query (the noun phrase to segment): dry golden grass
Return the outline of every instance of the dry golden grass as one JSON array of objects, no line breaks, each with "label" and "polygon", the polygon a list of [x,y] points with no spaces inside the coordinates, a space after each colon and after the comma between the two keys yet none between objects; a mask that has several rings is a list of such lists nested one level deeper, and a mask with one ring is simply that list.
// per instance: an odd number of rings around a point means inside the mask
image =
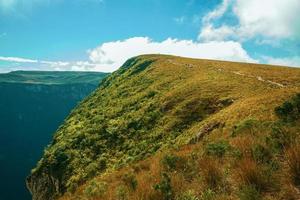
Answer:
[{"label": "dry golden grass", "polygon": [[288,167],[289,167],[289,174],[292,181],[296,186],[300,186],[300,146],[298,143],[287,150],[286,154]]}]

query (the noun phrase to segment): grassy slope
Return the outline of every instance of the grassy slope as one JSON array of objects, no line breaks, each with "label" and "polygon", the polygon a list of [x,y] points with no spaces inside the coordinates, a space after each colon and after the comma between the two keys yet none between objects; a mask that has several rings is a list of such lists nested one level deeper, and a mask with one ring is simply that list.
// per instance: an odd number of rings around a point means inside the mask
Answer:
[{"label": "grassy slope", "polygon": [[[300,85],[300,69],[216,61],[191,59],[167,56],[149,55],[129,60],[122,68],[108,77],[96,91],[76,108],[55,135],[53,142],[45,152],[44,156],[28,180],[32,191],[37,189],[33,184],[47,173],[59,180],[58,187],[52,189],[51,193],[59,196],[67,191],[63,199],[69,199],[69,192],[76,192],[70,196],[80,198],[113,199],[127,197],[131,199],[173,199],[186,190],[192,190],[189,195],[195,195],[202,198],[206,195],[217,196],[222,199],[237,198],[244,185],[250,185],[237,171],[245,171],[237,163],[249,162],[245,166],[268,168],[264,164],[258,165],[248,154],[254,144],[266,145],[265,140],[277,119],[274,113],[274,108],[298,92]],[[269,186],[272,189],[246,187],[245,193],[261,193],[266,196],[271,195],[278,197],[285,192]],[[296,132],[300,129],[298,124],[281,127]],[[233,137],[233,130],[246,133]],[[170,154],[170,150],[175,155],[165,159],[164,153]],[[192,168],[181,167],[180,162],[187,166],[191,163]],[[216,180],[210,181],[211,170],[213,175]],[[283,171],[277,171],[273,173],[282,175]],[[51,184],[44,184],[51,189]],[[287,185],[279,178],[281,184]],[[138,186],[132,186],[136,181]],[[148,157],[147,161],[140,161]]]},{"label": "grassy slope", "polygon": [[13,71],[13,72],[2,74],[0,74],[0,83],[20,83],[43,84],[71,84],[82,83],[98,85],[98,82],[107,75],[107,73],[95,72],[73,72],[63,71],[59,72],[53,71]]}]

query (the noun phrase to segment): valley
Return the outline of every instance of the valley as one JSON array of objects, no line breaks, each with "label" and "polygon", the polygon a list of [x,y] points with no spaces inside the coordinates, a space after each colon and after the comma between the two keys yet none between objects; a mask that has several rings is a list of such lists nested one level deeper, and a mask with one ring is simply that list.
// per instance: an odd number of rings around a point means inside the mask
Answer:
[{"label": "valley", "polygon": [[0,132],[1,137],[0,154],[0,163],[1,167],[0,176],[3,180],[0,185],[0,199],[7,200],[28,200],[32,198],[26,188],[25,181],[26,176],[42,154],[43,150],[51,140],[53,134],[69,113],[81,100],[92,92],[98,85],[101,79],[105,77],[105,73],[71,72],[48,72],[26,71],[18,71],[5,74],[0,74]]}]

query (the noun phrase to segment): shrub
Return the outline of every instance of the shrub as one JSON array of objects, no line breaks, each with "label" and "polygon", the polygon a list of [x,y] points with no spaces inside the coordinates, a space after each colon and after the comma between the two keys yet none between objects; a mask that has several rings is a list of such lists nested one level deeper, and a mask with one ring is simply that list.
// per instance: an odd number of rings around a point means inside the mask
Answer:
[{"label": "shrub", "polygon": [[253,135],[254,135],[255,129],[256,131],[257,126],[259,126],[259,121],[255,119],[249,118],[247,119],[246,119],[240,122],[236,125],[233,128],[233,132],[232,130],[231,136],[235,137],[237,135],[241,133],[245,133],[243,132],[249,133]]},{"label": "shrub", "polygon": [[285,148],[289,147],[292,142],[294,136],[280,124],[272,124],[270,136],[267,137],[266,140],[267,145],[271,147],[273,151],[278,152],[280,152]]},{"label": "shrub", "polygon": [[185,192],[176,197],[176,200],[199,200],[199,198],[195,195],[194,191],[190,190],[189,190]]},{"label": "shrub", "polygon": [[84,191],[85,196],[90,197],[102,197],[105,193],[107,189],[107,183],[103,182],[91,181],[88,186],[87,185]]},{"label": "shrub", "polygon": [[219,157],[220,157],[224,156],[226,152],[230,147],[230,144],[229,146],[228,142],[223,141],[219,141],[221,142],[211,143],[206,146],[206,153],[209,155],[213,155]]},{"label": "shrub", "polygon": [[251,152],[252,154],[253,159],[258,163],[270,163],[272,158],[272,154],[265,146],[258,144],[253,147]]},{"label": "shrub", "polygon": [[238,195],[240,200],[261,200],[261,195],[253,185],[246,185],[241,187]]},{"label": "shrub", "polygon": [[125,188],[122,184],[120,187],[119,185],[116,189],[116,200],[127,200],[128,198],[128,191],[126,190],[126,186]]},{"label": "shrub", "polygon": [[293,182],[296,186],[300,186],[300,145],[295,145],[295,146],[290,148],[287,152],[286,154],[287,156],[287,161],[289,168],[290,175]]},{"label": "shrub", "polygon": [[130,173],[123,175],[122,180],[125,184],[128,187],[133,191],[135,191],[137,187],[138,183],[134,174]]},{"label": "shrub", "polygon": [[90,178],[95,176],[99,168],[98,167],[97,163],[93,163],[93,162],[89,164],[86,168],[86,174],[87,178]]},{"label": "shrub", "polygon": [[161,162],[163,166],[166,170],[175,170],[178,162],[180,159],[179,157],[173,154],[169,154],[171,155],[166,155],[162,158]]},{"label": "shrub", "polygon": [[292,99],[283,103],[282,105],[275,108],[275,113],[279,118],[285,122],[292,122],[300,118],[300,93],[299,93],[293,97],[292,98]]},{"label": "shrub", "polygon": [[171,200],[173,197],[173,193],[171,185],[171,179],[168,174],[164,172],[163,174],[162,172],[162,177],[160,183],[159,183],[154,186],[154,189],[160,191],[162,193],[164,200]]},{"label": "shrub", "polygon": [[216,194],[213,190],[209,189],[205,190],[201,195],[201,200],[211,200],[215,199]]}]

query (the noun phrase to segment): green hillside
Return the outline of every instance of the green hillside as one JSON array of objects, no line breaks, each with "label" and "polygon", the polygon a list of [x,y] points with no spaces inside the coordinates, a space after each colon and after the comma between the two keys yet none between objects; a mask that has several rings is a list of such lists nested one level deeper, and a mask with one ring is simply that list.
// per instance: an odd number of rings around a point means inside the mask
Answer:
[{"label": "green hillside", "polygon": [[81,83],[94,84],[98,84],[100,79],[105,77],[107,73],[91,72],[83,72],[63,71],[11,71],[13,72],[2,74],[0,74],[0,83],[20,83],[43,84],[72,84]]},{"label": "green hillside", "polygon": [[207,199],[299,199],[300,167],[300,151],[298,134],[300,130],[300,95],[300,70],[295,68],[206,60],[192,59],[160,55],[146,55],[130,59],[118,70],[103,80],[99,88],[76,107],[58,130],[51,143],[45,150],[43,157],[27,179],[27,184],[35,200],[62,199],[145,199],[186,200]]}]

